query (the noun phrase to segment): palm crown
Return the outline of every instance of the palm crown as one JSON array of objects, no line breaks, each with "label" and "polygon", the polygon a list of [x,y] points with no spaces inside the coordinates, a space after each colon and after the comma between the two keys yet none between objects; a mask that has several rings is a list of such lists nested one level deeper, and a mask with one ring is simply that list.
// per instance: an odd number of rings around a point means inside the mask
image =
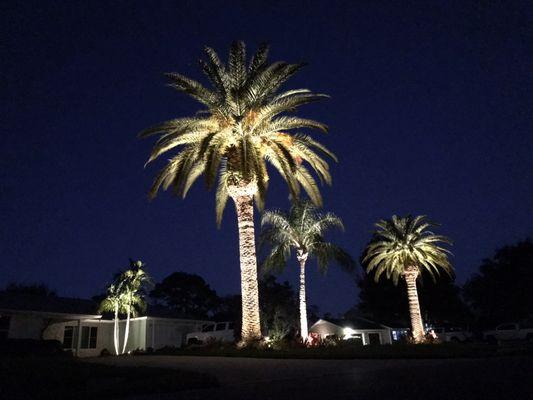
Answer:
[{"label": "palm crown", "polygon": [[151,282],[151,279],[144,269],[145,264],[140,261],[135,261],[130,260],[131,268],[123,273],[119,278],[123,289],[123,294],[125,298],[125,305],[130,307],[131,315],[136,316],[139,311],[144,311],[146,307],[142,291],[144,285]]},{"label": "palm crown", "polygon": [[439,243],[452,244],[448,238],[435,234],[427,229],[438,225],[428,221],[425,216],[408,216],[403,218],[395,215],[389,220],[382,220],[376,223],[377,230],[372,241],[367,248],[363,263],[367,264],[367,272],[373,271],[376,283],[384,272],[396,285],[399,279],[408,267],[414,267],[428,272],[433,280],[442,270],[451,276],[453,275],[453,268],[448,259],[449,250],[440,246]]},{"label": "palm crown", "polygon": [[113,312],[117,309],[119,313],[125,313],[126,309],[124,299],[124,293],[122,289],[122,285],[119,283],[114,283],[109,286],[106,293],[106,297],[100,302],[98,310],[99,313],[104,312]]},{"label": "palm crown", "polygon": [[261,221],[262,227],[269,226],[261,232],[261,244],[268,243],[273,247],[263,263],[264,269],[283,268],[291,255],[291,250],[295,249],[300,255],[308,254],[316,257],[319,268],[324,273],[329,262],[334,261],[348,269],[354,267],[354,262],[349,254],[339,247],[325,240],[324,235],[328,229],[333,228],[344,229],[342,222],[334,213],[322,213],[318,211],[317,207],[308,201],[295,202],[288,213],[275,210],[264,212]]},{"label": "palm crown", "polygon": [[288,134],[296,129],[307,128],[327,131],[326,125],[315,121],[285,114],[302,105],[322,99],[327,95],[313,93],[307,89],[298,89],[277,93],[283,83],[299,70],[304,64],[291,64],[283,62],[267,63],[268,46],[262,45],[247,64],[244,44],[236,41],[231,47],[227,64],[223,64],[214,50],[206,46],[207,61],[200,60],[200,66],[212,85],[208,88],[194,80],[177,73],[165,74],[170,80],[170,86],[189,95],[206,107],[195,116],[170,120],[141,132],[141,138],[160,134],[147,163],[151,162],[164,153],[180,147],[180,151],[171,158],[155,179],[150,192],[150,197],[154,197],[162,186],[166,191],[171,185],[175,194],[185,197],[192,184],[203,174],[208,187],[212,187],[219,175],[219,181],[216,197],[216,215],[219,224],[232,187],[252,186],[254,197],[259,208],[263,208],[269,178],[266,163],[270,163],[281,175],[287,183],[292,198],[297,198],[302,187],[316,205],[321,204],[321,197],[315,179],[305,165],[304,161],[312,168],[321,180],[329,184],[331,180],[328,165],[323,156],[337,159],[327,148],[302,133]]},{"label": "palm crown", "polygon": [[114,312],[117,307],[119,313],[124,314],[128,312],[128,307],[133,316],[137,315],[139,311],[144,311],[146,306],[144,299],[141,292],[142,286],[146,283],[151,281],[147,273],[143,268],[144,264],[140,261],[135,262],[130,260],[131,268],[128,270],[117,274],[115,278],[115,282],[108,287],[106,297],[101,302],[99,306],[99,312]]}]

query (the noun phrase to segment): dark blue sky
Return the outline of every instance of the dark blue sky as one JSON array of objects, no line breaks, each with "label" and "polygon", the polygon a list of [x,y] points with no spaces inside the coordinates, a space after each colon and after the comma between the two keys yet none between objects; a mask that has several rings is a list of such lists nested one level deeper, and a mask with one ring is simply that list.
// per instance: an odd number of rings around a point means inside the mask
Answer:
[{"label": "dark blue sky", "polygon": [[[43,281],[67,296],[90,296],[100,291],[116,269],[126,266],[128,257],[144,260],[157,280],[176,270],[199,273],[221,294],[239,292],[239,270],[236,226],[234,208],[228,206],[221,230],[216,230],[213,192],[207,192],[200,181],[184,202],[164,193],[150,204],[145,195],[161,163],[143,170],[152,142],[135,138],[139,130],[169,118],[193,114],[199,107],[193,101],[164,86],[163,72],[177,71],[200,79],[196,61],[207,44],[225,55],[231,40],[243,39],[251,51],[261,42],[270,41],[272,60],[306,61],[310,64],[287,85],[331,94],[331,100],[302,108],[299,114],[328,123],[332,131],[328,136],[316,135],[339,156],[340,164],[332,166],[333,187],[323,189],[325,207],[344,218],[346,234],[332,236],[357,257],[370,236],[374,221],[398,213],[426,214],[443,225],[440,231],[455,240],[453,264],[462,283],[494,249],[532,234],[533,212],[533,8],[529,2],[343,2],[237,1],[127,2],[7,2],[0,9],[1,117],[0,190],[0,287],[11,281]],[[308,299],[324,311],[342,312],[357,301],[357,292],[352,278],[333,267],[325,278],[310,264]],[[273,175],[267,207],[288,207],[286,187],[279,177]],[[296,267],[283,276],[296,285]]]}]

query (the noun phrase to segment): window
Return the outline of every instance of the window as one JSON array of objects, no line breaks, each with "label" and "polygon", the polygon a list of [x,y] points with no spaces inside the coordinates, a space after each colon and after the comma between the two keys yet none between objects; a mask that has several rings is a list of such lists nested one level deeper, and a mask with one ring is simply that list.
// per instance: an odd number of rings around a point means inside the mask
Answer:
[{"label": "window", "polygon": [[378,333],[369,333],[368,336],[370,345],[377,345],[381,344],[380,334]]},{"label": "window", "polygon": [[234,330],[235,325],[234,322],[230,322],[228,326],[229,331],[230,330]]},{"label": "window", "polygon": [[80,348],[85,349],[92,349],[96,348],[97,338],[97,327],[93,327],[84,326],[82,329]]},{"label": "window", "polygon": [[0,340],[9,338],[8,337],[9,330],[10,324],[10,316],[0,316]]},{"label": "window", "polygon": [[63,341],[63,348],[67,349],[71,349],[73,348],[75,327],[73,326],[65,326]]},{"label": "window", "polygon": [[214,324],[208,324],[210,325],[205,325],[202,330],[202,332],[212,332],[214,329]]},{"label": "window", "polygon": [[226,324],[227,323],[217,323],[216,325],[216,329],[214,330],[219,331],[225,330]]}]

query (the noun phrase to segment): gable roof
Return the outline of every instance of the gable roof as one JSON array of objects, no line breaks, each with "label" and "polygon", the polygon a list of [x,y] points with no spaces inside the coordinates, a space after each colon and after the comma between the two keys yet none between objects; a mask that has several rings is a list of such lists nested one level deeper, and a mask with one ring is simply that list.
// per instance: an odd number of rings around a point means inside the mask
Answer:
[{"label": "gable roof", "polygon": [[388,327],[367,319],[358,317],[347,319],[321,319],[315,323],[319,324],[321,321],[328,322],[343,328],[347,327],[356,330],[368,330],[387,329]]},{"label": "gable roof", "polygon": [[42,312],[66,314],[89,315],[97,316],[97,305],[94,301],[82,299],[51,296],[43,296],[30,294],[12,293],[0,292],[0,309],[9,310]]}]

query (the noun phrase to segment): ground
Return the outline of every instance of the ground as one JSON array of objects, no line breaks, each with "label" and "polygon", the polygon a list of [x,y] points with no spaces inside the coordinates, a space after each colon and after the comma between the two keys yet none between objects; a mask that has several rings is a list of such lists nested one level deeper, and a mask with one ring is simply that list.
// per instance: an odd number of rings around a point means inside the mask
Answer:
[{"label": "ground", "polygon": [[177,394],[129,397],[133,399],[145,400],[160,399],[218,399],[246,400],[287,399],[295,400],[332,399],[432,399],[480,399],[533,398],[533,357],[500,357],[469,359],[356,360],[318,360],[264,359],[223,357],[164,356],[117,357],[92,359],[87,361],[123,366],[139,366],[171,368],[207,373],[218,378],[221,387],[217,388],[184,391]]},{"label": "ground", "polygon": [[0,354],[0,400],[68,400],[72,399],[83,400],[126,398],[129,396],[142,394],[171,393],[194,388],[205,388],[217,386],[218,382],[213,376],[192,371],[173,368],[131,367],[110,366],[98,363],[87,363],[75,358],[70,357],[66,354],[46,355],[16,355]]}]

